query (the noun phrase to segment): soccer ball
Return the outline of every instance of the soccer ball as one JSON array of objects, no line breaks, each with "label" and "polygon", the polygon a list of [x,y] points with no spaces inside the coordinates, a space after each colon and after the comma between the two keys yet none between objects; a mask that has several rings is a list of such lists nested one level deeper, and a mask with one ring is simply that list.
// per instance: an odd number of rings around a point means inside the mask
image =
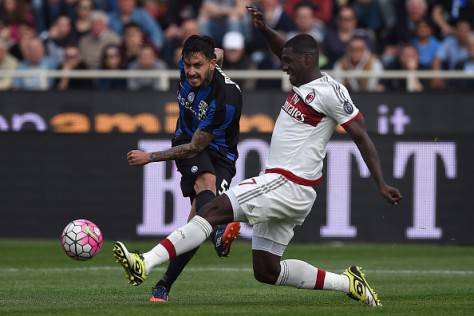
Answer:
[{"label": "soccer ball", "polygon": [[61,236],[61,244],[67,256],[77,260],[86,260],[90,259],[100,251],[103,244],[103,239],[102,234],[97,225],[90,221],[85,219],[78,219],[71,222],[65,227]]}]

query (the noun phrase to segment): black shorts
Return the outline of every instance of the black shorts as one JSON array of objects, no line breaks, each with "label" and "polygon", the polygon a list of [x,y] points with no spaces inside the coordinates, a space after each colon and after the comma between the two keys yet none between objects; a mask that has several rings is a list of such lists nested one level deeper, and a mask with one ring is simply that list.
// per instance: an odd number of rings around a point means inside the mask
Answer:
[{"label": "black shorts", "polygon": [[176,160],[176,163],[178,170],[182,175],[180,185],[184,197],[189,197],[193,198],[196,194],[194,187],[195,181],[198,175],[207,172],[214,174],[216,177],[216,193],[220,195],[229,188],[232,179],[236,172],[235,163],[222,156],[222,155],[215,151],[210,149],[205,149],[196,156],[192,158],[180,160]]}]

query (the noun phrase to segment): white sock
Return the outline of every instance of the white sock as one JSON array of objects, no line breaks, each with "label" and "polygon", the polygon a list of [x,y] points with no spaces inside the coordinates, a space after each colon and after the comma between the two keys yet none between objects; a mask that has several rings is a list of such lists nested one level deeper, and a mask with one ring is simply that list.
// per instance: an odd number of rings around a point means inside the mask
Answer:
[{"label": "white sock", "polygon": [[280,262],[281,269],[280,274],[275,285],[288,286],[305,289],[320,289],[341,291],[347,293],[349,292],[349,279],[345,276],[332,273],[315,267],[301,260],[289,259]]},{"label": "white sock", "polygon": [[212,227],[207,220],[197,215],[185,225],[175,231],[148,252],[144,253],[145,273],[149,274],[154,267],[167,261],[172,258],[195,248],[205,241],[212,231]]}]

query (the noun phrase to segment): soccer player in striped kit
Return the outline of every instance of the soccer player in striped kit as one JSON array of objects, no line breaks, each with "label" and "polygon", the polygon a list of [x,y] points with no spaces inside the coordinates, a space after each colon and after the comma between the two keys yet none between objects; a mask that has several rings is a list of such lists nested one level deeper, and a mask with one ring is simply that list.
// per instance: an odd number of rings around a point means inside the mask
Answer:
[{"label": "soccer player in striped kit", "polygon": [[[219,68],[219,62],[223,60],[222,50],[216,49],[214,42],[210,37],[193,35],[185,41],[180,62],[181,79],[177,98],[180,110],[175,135],[172,141],[172,148],[161,152],[148,153],[138,150],[132,150],[126,155],[130,165],[139,166],[152,162],[175,160],[178,170],[181,174],[181,189],[184,196],[190,198],[192,207],[189,218],[199,213],[201,207],[228,189],[236,170],[235,165],[238,155],[237,148],[242,102],[241,89]],[[152,290],[151,302],[167,302],[172,285],[198,249],[197,247],[171,260],[167,270]],[[231,243],[238,235],[240,228],[239,221],[216,226],[211,235],[218,256],[225,257],[229,254]]]}]

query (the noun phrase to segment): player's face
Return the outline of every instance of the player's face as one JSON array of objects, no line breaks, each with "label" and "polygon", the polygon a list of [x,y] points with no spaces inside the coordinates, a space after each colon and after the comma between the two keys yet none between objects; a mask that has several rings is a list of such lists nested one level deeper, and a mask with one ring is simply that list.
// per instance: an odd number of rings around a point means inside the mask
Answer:
[{"label": "player's face", "polygon": [[290,83],[295,86],[299,86],[304,83],[304,75],[306,71],[308,71],[307,67],[304,62],[304,58],[302,54],[294,53],[292,48],[284,47],[282,53],[281,59],[282,65],[282,70],[288,74],[289,76]]},{"label": "player's face", "polygon": [[183,59],[184,63],[184,68],[186,77],[192,87],[196,88],[209,83],[212,78],[213,71],[215,71],[216,59],[207,59],[205,55],[201,53],[195,53],[189,56],[185,56]]}]

